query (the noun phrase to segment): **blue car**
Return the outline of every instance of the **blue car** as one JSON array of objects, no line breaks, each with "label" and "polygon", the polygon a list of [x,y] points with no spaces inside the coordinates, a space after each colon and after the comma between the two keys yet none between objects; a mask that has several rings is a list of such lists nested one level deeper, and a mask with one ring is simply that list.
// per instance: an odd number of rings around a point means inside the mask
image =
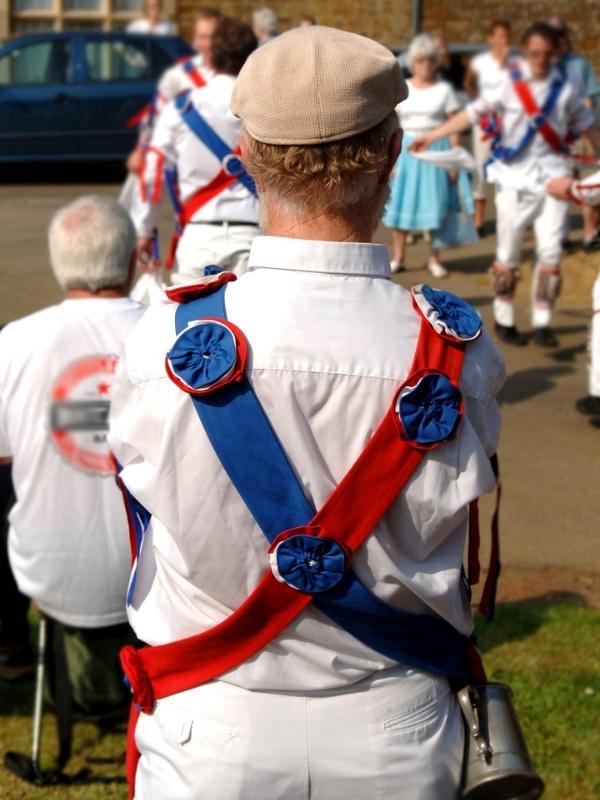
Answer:
[{"label": "blue car", "polygon": [[65,33],[30,34],[16,38],[0,48],[0,162],[19,162],[97,160],[111,161],[123,159],[132,149],[136,140],[136,116],[149,102],[161,73],[180,58],[194,53],[185,41],[178,37],[163,37],[137,34],[77,31]]}]

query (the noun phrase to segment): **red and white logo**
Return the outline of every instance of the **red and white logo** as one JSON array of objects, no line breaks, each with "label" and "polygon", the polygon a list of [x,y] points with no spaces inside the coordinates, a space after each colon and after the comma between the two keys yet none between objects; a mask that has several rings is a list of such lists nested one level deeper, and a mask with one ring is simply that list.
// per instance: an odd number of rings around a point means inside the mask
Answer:
[{"label": "red and white logo", "polygon": [[73,363],[59,376],[53,387],[51,396],[50,423],[52,441],[63,457],[76,468],[89,472],[102,475],[114,475],[114,468],[107,441],[108,419],[110,404],[110,391],[118,359],[113,355],[94,355]]}]

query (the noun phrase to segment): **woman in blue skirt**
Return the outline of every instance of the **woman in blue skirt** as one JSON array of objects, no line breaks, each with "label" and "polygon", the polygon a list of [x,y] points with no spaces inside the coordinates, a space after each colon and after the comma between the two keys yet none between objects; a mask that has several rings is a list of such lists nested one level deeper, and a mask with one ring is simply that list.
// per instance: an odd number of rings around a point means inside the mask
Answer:
[{"label": "woman in blue skirt", "polygon": [[[390,197],[384,213],[383,224],[393,229],[392,236],[393,245],[391,266],[393,272],[403,272],[407,232],[412,230],[419,231],[434,231],[440,229],[451,207],[450,183],[457,181],[457,174],[416,158],[408,152],[408,146],[415,137],[441,124],[461,107],[450,84],[436,79],[438,56],[434,42],[428,35],[422,34],[414,38],[407,53],[407,64],[413,75],[408,81],[409,93],[408,98],[396,108],[404,134],[402,150],[392,178]],[[438,252],[432,245],[427,267],[435,278],[447,277],[448,272],[439,259]],[[444,138],[432,145],[431,150],[447,150],[450,142]],[[458,146],[458,137],[452,141],[452,146]]]}]

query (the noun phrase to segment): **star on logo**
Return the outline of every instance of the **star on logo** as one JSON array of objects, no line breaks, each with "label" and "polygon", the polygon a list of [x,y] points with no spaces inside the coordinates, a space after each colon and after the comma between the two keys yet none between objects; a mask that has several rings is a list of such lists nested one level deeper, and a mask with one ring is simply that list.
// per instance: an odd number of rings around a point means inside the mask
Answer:
[{"label": "star on logo", "polygon": [[97,385],[97,387],[98,393],[102,395],[108,395],[110,390],[110,386],[107,382],[102,382]]}]

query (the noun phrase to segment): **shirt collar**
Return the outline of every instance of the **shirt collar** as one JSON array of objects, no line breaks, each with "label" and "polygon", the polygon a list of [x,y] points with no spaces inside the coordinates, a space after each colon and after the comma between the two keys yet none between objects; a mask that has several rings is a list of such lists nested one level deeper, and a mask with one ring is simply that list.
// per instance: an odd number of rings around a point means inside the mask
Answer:
[{"label": "shirt collar", "polygon": [[383,245],[367,243],[318,241],[269,236],[258,236],[253,240],[249,257],[248,270],[262,268],[372,277],[391,279],[391,271],[387,248]]}]

